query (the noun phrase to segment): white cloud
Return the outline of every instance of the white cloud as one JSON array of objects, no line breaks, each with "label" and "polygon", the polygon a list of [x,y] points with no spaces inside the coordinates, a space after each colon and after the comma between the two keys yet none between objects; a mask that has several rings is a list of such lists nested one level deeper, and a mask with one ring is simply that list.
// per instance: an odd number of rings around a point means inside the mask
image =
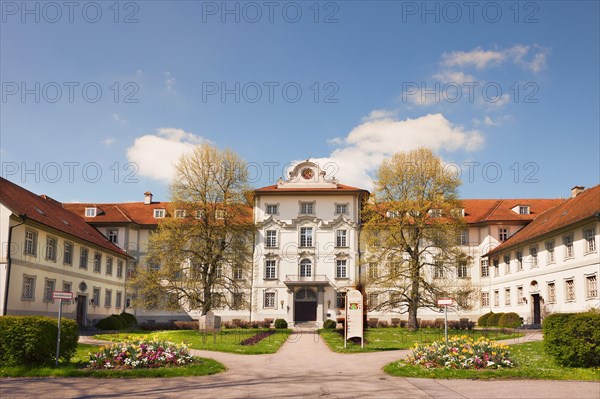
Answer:
[{"label": "white cloud", "polygon": [[401,120],[384,116],[378,119],[364,121],[353,129],[343,141],[344,145],[337,148],[328,157],[313,159],[328,171],[329,176],[335,175],[343,183],[360,187],[371,189],[372,185],[370,174],[379,166],[383,159],[397,152],[411,150],[421,147],[427,147],[437,152],[442,151],[454,152],[459,150],[474,151],[481,148],[484,144],[484,138],[479,130],[466,130],[462,127],[453,124],[441,114],[430,114],[414,119],[409,118]]},{"label": "white cloud", "polygon": [[462,84],[466,82],[473,82],[477,79],[472,75],[463,73],[465,72],[444,70],[433,75],[433,78],[438,80],[443,83],[451,83]]},{"label": "white cloud", "polygon": [[397,111],[393,110],[377,109],[377,110],[370,111],[372,112],[367,116],[362,118],[360,121],[365,122],[373,120],[391,118],[395,117],[397,115]]},{"label": "white cloud", "polygon": [[546,68],[546,59],[551,50],[535,45],[531,46],[518,44],[503,50],[483,50],[481,46],[469,51],[455,51],[448,53],[443,53],[441,63],[443,67],[459,67],[463,68],[468,67],[474,67],[480,70],[493,66],[497,66],[505,62],[509,61],[524,68],[536,73]]},{"label": "white cloud", "polygon": [[112,119],[116,122],[122,125],[127,125],[128,123],[128,121],[124,118],[119,115],[120,114],[114,113],[112,115]]},{"label": "white cloud", "polygon": [[457,66],[459,67],[474,66],[478,69],[483,69],[491,65],[496,65],[501,63],[505,59],[505,55],[501,52],[490,50],[482,50],[480,46],[468,52],[460,51],[456,51],[442,54],[442,65],[449,67],[453,67]]},{"label": "white cloud", "polygon": [[175,173],[175,165],[179,160],[182,155],[192,152],[195,146],[208,140],[201,137],[177,128],[158,128],[156,134],[149,134],[136,138],[133,144],[127,151],[127,157],[129,162],[134,162],[138,166],[140,175],[164,182],[170,183]]},{"label": "white cloud", "polygon": [[101,139],[101,143],[108,147],[109,146],[111,146],[115,141],[115,139],[109,136],[102,140]]},{"label": "white cloud", "polygon": [[168,71],[164,73],[165,77],[165,86],[167,90],[168,91],[172,91],[174,90],[174,86],[176,82],[176,79],[171,75],[172,74]]},{"label": "white cloud", "polygon": [[492,127],[498,127],[506,124],[512,121],[512,117],[509,115],[503,115],[495,118],[489,116],[485,116],[482,120],[476,119],[473,120],[474,125],[477,126],[482,125]]}]

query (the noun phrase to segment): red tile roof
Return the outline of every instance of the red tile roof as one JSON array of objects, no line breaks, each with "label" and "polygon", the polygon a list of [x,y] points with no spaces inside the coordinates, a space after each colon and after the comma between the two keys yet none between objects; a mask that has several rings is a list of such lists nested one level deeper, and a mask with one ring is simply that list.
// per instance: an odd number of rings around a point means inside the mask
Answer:
[{"label": "red tile roof", "polygon": [[275,185],[266,186],[255,190],[255,192],[260,194],[267,193],[284,193],[306,192],[313,193],[311,192],[320,193],[325,192],[329,193],[348,192],[364,192],[368,193],[368,191],[363,189],[338,183],[335,188],[320,188],[300,187],[296,188],[290,187],[279,187]]},{"label": "red tile roof", "polygon": [[594,217],[598,218],[600,214],[600,184],[583,192],[575,197],[566,200],[535,218],[534,220],[496,248],[488,253],[487,256],[492,256],[497,254],[508,248],[513,247],[527,241],[543,235],[571,225],[586,219]]},{"label": "red tile roof", "polygon": [[[562,199],[463,199],[462,201],[465,212],[465,222],[470,223],[496,222],[505,221],[517,221],[530,222],[544,212],[565,201]],[[530,206],[530,214],[520,214],[511,209],[519,205]]]},{"label": "red tile roof", "polygon": [[64,208],[61,203],[45,195],[39,196],[1,177],[0,178],[0,202],[5,206],[14,214],[19,216],[24,215],[29,219],[108,250],[115,253],[130,257],[124,251],[112,243],[101,233],[95,228],[85,222],[83,218],[78,216]]}]

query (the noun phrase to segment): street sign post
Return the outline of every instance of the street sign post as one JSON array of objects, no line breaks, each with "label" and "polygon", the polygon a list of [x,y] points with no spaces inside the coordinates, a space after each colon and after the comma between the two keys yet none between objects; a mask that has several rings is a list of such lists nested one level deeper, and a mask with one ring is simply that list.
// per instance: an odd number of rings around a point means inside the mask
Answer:
[{"label": "street sign post", "polygon": [[52,296],[53,299],[58,299],[59,301],[58,324],[57,343],[56,347],[55,366],[58,367],[59,356],[60,352],[61,327],[62,309],[63,300],[73,300],[73,293],[64,291],[53,291]]},{"label": "street sign post", "polygon": [[446,346],[448,346],[448,319],[447,315],[448,307],[453,305],[453,299],[449,298],[441,298],[437,300],[437,305],[441,307],[443,306],[445,310],[445,338]]},{"label": "street sign post", "polygon": [[344,347],[347,348],[347,339],[355,337],[360,337],[361,341],[361,348],[364,348],[363,325],[363,298],[361,292],[357,290],[348,290],[346,294],[346,302],[345,306],[346,310],[345,333]]}]

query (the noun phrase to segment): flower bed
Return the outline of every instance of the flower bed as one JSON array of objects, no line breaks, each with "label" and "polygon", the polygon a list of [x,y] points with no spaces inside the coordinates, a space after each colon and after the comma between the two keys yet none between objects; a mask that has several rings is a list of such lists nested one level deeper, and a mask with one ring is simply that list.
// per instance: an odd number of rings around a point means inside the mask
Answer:
[{"label": "flower bed", "polygon": [[514,362],[506,345],[492,342],[486,338],[482,337],[474,341],[473,339],[463,335],[460,337],[453,337],[449,338],[447,347],[444,341],[435,342],[430,345],[415,344],[412,354],[408,355],[405,363],[423,366],[427,368],[481,369],[490,369],[509,368],[514,366]]},{"label": "flower bed", "polygon": [[275,330],[271,329],[267,331],[260,332],[251,337],[244,340],[240,343],[243,346],[247,346],[254,345],[266,338],[274,334]]},{"label": "flower bed", "polygon": [[90,355],[88,368],[93,369],[134,369],[147,368],[170,367],[185,365],[194,363],[194,358],[189,352],[188,347],[183,344],[178,345],[164,340],[147,340],[142,339],[138,340],[121,342],[101,347],[99,351]]}]

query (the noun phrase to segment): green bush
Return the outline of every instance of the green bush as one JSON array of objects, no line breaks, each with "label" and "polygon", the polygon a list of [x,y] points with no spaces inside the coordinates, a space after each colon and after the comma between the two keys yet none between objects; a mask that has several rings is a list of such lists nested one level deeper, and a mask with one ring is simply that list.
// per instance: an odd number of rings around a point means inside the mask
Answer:
[{"label": "green bush", "polygon": [[486,326],[490,326],[497,327],[499,324],[500,317],[505,313],[494,313],[487,319]]},{"label": "green bush", "polygon": [[282,319],[276,319],[274,323],[274,327],[277,329],[284,329],[288,328],[288,324],[286,320]]},{"label": "green bush", "polygon": [[490,316],[494,314],[492,311],[481,316],[478,320],[477,325],[483,327],[487,326],[487,321]]},{"label": "green bush", "polygon": [[132,314],[124,312],[123,312],[119,315],[127,322],[127,326],[130,328],[134,328],[138,326],[138,323],[136,317]]},{"label": "green bush", "polygon": [[[5,316],[0,318],[0,364],[11,366],[40,366],[53,364],[55,360],[57,335],[57,319],[43,316]],[[78,339],[78,325],[73,319],[61,318],[61,335],[60,360],[68,362],[75,353]]]},{"label": "green bush", "polygon": [[118,330],[127,329],[129,325],[126,319],[120,315],[114,314],[100,320],[96,324],[96,328],[103,330]]},{"label": "green bush", "polygon": [[543,323],[544,343],[546,352],[555,358],[558,363],[564,366],[573,367],[600,367],[600,312],[596,311],[589,311],[584,313],[570,314],[553,314],[545,318]]},{"label": "green bush", "polygon": [[336,321],[329,319],[324,322],[323,327],[325,329],[335,329],[337,324]]},{"label": "green bush", "polygon": [[508,313],[504,313],[499,319],[499,321],[498,326],[508,328],[516,328],[520,327],[522,323],[521,320],[520,316],[516,313],[512,312]]}]

